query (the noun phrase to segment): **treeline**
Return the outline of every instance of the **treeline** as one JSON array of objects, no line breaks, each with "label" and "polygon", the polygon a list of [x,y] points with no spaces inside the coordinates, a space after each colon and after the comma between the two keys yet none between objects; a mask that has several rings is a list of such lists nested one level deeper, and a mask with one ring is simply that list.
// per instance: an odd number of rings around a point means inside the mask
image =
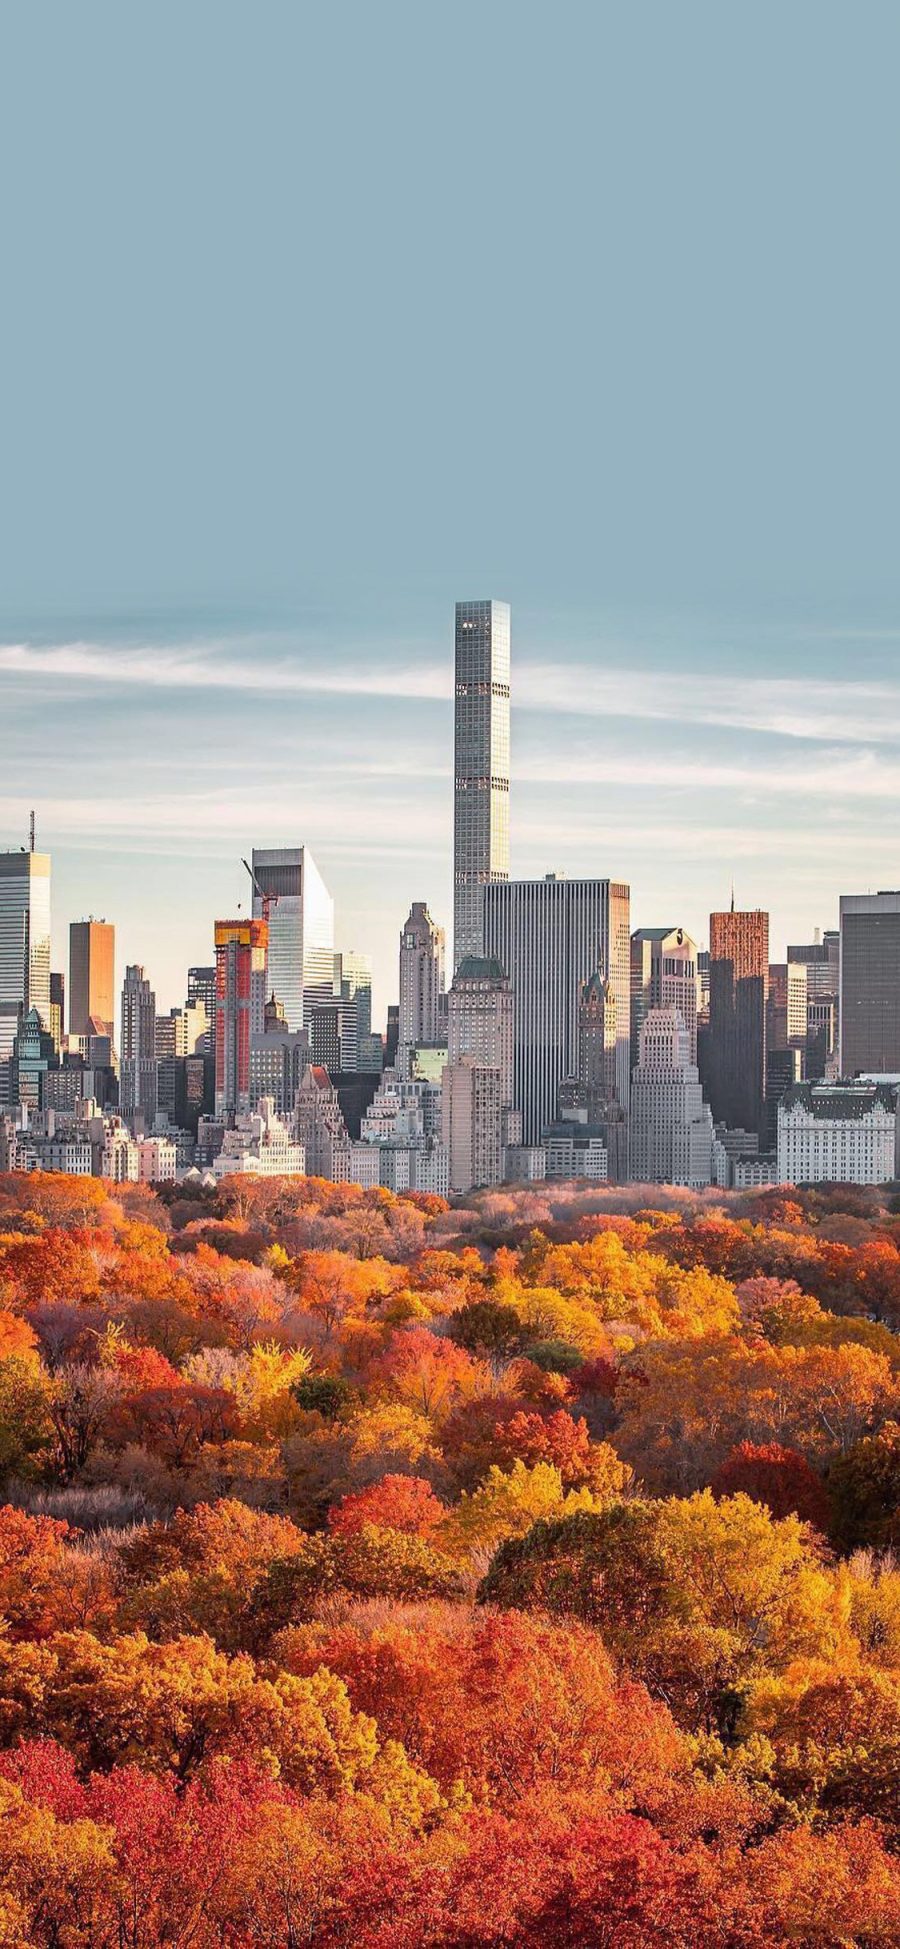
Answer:
[{"label": "treeline", "polygon": [[301,1180],[235,1181],[191,1196],[33,1175],[0,1179],[0,1943],[23,1949],[351,1949],[508,1949],[888,1945],[900,1934],[900,1351],[900,1219],[880,1194],[852,1190],[730,1198],[653,1192],[502,1191],[450,1211],[440,1200]]}]

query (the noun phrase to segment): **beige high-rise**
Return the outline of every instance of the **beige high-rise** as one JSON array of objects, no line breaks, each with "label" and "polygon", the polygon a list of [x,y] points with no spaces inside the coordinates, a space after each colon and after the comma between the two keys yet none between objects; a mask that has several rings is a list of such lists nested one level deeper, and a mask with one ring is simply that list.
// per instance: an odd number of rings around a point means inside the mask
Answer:
[{"label": "beige high-rise", "polygon": [[115,928],[107,921],[90,918],[70,923],[69,987],[69,1033],[87,1036],[98,1022],[103,1024],[103,1032],[112,1035],[115,1015]]}]

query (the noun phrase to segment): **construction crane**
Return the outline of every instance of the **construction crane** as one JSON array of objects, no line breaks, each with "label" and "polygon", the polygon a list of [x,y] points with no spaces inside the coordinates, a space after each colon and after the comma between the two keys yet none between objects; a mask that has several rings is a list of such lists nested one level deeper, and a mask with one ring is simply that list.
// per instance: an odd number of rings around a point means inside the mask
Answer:
[{"label": "construction crane", "polygon": [[262,911],[261,918],[268,924],[271,905],[276,904],[279,897],[277,893],[269,894],[263,890],[250,864],[246,859],[242,857],[241,862],[250,877],[252,888],[260,899]]}]

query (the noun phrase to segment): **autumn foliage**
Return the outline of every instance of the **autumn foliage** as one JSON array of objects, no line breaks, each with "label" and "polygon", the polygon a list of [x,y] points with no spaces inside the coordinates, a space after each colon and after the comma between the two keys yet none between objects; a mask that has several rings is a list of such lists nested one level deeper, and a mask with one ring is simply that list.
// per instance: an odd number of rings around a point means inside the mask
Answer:
[{"label": "autumn foliage", "polygon": [[628,1192],[541,1187],[479,1195],[464,1206],[311,1180],[229,1181],[217,1191],[152,1191],[34,1175],[0,1180],[0,1949],[607,1949],[885,1949],[900,1939],[900,1219],[882,1195],[846,1188],[719,1197],[662,1192],[651,1210]]}]

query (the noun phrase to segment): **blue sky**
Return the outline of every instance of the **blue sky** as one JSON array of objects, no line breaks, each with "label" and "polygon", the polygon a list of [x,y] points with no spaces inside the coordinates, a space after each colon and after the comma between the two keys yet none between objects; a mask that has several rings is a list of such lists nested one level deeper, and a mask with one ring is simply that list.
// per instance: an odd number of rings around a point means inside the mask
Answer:
[{"label": "blue sky", "polygon": [[239,857],[254,843],[308,841],[335,895],[341,941],[373,951],[380,1010],[394,993],[396,936],[411,897],[449,918],[452,600],[500,595],[513,609],[513,871],[605,872],[631,881],[635,922],[683,921],[703,938],[709,909],[729,897],[771,908],[773,947],[834,921],[839,891],[897,883],[900,723],[895,79],[900,45],[897,9],[878,5],[474,6],[161,5],[145,10],[86,4],[6,15],[0,157],[0,444],[0,840],[18,843],[32,803],[53,858],[59,958],[69,917],[101,911],[119,925],[119,961],[143,959],[166,1006],[182,996],[186,965],[208,957],[212,919],[246,897]]}]

